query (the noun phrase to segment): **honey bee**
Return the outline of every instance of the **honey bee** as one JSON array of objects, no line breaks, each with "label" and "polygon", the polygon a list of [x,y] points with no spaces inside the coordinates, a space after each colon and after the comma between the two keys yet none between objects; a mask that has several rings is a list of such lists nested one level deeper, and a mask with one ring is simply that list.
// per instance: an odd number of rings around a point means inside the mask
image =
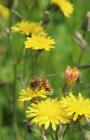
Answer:
[{"label": "honey bee", "polygon": [[46,91],[51,92],[52,90],[51,86],[48,80],[43,78],[38,78],[34,79],[32,82],[31,80],[30,87],[34,90],[37,88],[42,89],[43,87]]}]

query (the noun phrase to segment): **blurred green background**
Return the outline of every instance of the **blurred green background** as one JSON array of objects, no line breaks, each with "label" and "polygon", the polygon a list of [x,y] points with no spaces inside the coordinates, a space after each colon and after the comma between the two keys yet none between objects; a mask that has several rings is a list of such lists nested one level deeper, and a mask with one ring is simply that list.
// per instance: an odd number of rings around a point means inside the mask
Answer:
[{"label": "blurred green background", "polygon": [[[40,137],[38,133],[34,133],[34,135],[25,128],[25,124],[23,122],[24,116],[23,105],[16,101],[16,120],[17,124],[13,129],[13,107],[14,101],[13,96],[13,89],[15,88],[13,84],[14,77],[13,76],[14,71],[13,66],[15,62],[15,57],[20,57],[20,51],[23,46],[24,40],[25,40],[24,36],[18,33],[12,33],[9,36],[8,30],[12,25],[18,21],[22,21],[18,14],[25,19],[31,21],[39,21],[41,20],[46,9],[47,4],[51,1],[47,0],[0,0],[0,3],[3,4],[11,9],[13,3],[14,4],[13,11],[10,15],[8,21],[4,21],[0,18],[0,140],[40,140]],[[55,97],[56,95],[59,97],[63,94],[61,89],[64,83],[64,73],[67,66],[68,65],[77,67],[81,51],[80,45],[76,42],[75,37],[75,32],[78,31],[82,33],[84,32],[81,28],[83,22],[84,22],[86,14],[90,9],[90,0],[71,0],[74,5],[74,13],[68,18],[64,17],[63,13],[58,10],[53,10],[50,12],[49,19],[50,20],[45,30],[51,36],[55,39],[55,48],[48,52],[44,52],[40,54],[38,61],[36,70],[38,76],[47,77],[51,83],[55,93]],[[80,69],[80,80],[72,89],[75,94],[77,94],[80,92],[85,96],[90,97],[90,68],[86,69]],[[22,87],[21,78],[23,74],[23,70],[24,64],[23,60],[25,55],[25,51],[24,51],[21,59],[17,67],[16,94],[17,92],[16,99],[18,98],[19,92]],[[85,47],[87,47],[84,51],[81,61],[80,65],[90,64],[90,32],[86,32],[86,36],[85,39],[88,45]],[[79,140],[80,138],[78,126],[67,132],[69,133],[65,136],[65,140]],[[26,65],[25,80],[26,80],[31,70],[31,51],[28,51],[28,57],[27,55]],[[13,58],[12,54],[14,52],[15,56]],[[90,25],[90,18],[89,23]],[[32,74],[31,77],[32,79]]]}]

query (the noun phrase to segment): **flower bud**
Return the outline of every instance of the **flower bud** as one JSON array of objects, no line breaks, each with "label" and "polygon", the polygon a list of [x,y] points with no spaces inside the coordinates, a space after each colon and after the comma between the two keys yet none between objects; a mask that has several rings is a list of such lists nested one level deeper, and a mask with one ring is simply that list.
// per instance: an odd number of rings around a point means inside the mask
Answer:
[{"label": "flower bud", "polygon": [[70,86],[76,82],[79,76],[79,70],[76,68],[72,68],[69,66],[67,66],[67,68],[65,72],[65,78],[68,85]]}]

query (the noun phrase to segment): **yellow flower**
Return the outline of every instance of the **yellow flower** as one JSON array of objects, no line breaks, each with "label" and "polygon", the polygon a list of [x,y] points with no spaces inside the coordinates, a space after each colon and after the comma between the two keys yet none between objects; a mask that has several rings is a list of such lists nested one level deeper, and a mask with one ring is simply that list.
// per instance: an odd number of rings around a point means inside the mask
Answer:
[{"label": "yellow flower", "polygon": [[65,78],[68,85],[70,86],[77,81],[77,80],[79,76],[79,70],[76,68],[72,68],[69,66],[68,65],[65,73]]},{"label": "yellow flower", "polygon": [[44,34],[44,30],[41,24],[37,22],[30,22],[26,21],[22,21],[18,23],[17,23],[13,26],[11,28],[13,32],[20,32],[26,35],[29,35],[33,33],[34,34],[41,34],[39,33]]},{"label": "yellow flower", "polygon": [[81,96],[81,95],[80,93],[78,97],[75,97],[71,92],[70,95],[65,98],[62,98],[61,103],[63,107],[63,110],[64,108],[67,112],[67,114],[73,117],[73,121],[75,121],[79,118],[77,117],[83,117],[83,115],[86,119],[90,119],[90,100],[89,99],[85,99],[85,98]]},{"label": "yellow flower", "polygon": [[60,106],[60,102],[56,99],[52,99],[48,98],[47,100],[39,102],[38,104],[34,104],[34,102],[29,108],[28,106],[28,111],[26,111],[26,114],[27,118],[32,118],[32,123],[34,123],[40,126],[44,125],[45,129],[47,129],[51,124],[54,131],[55,129],[56,131],[56,127],[59,123],[63,123],[64,124],[68,122],[68,120],[65,112]]},{"label": "yellow flower", "polygon": [[10,13],[9,9],[1,4],[0,5],[0,17],[4,18],[2,19],[7,19],[8,18]]},{"label": "yellow flower", "polygon": [[19,100],[20,101],[24,102],[23,101],[31,100],[37,97],[46,98],[49,93],[43,89],[40,90],[37,88],[34,90],[30,88],[25,88],[27,89],[22,89],[20,93]]},{"label": "yellow flower", "polygon": [[52,38],[45,35],[40,36],[42,35],[32,35],[32,36],[30,39],[29,36],[25,42],[25,48],[31,48],[35,50],[43,50],[43,49],[47,51],[48,51],[52,48],[54,48],[54,46],[53,46],[55,43],[54,39],[52,39]]},{"label": "yellow flower", "polygon": [[61,11],[62,9],[62,11],[66,17],[68,17],[72,14],[74,9],[73,6],[69,1],[70,0],[52,0],[52,2],[56,4],[60,9]]}]

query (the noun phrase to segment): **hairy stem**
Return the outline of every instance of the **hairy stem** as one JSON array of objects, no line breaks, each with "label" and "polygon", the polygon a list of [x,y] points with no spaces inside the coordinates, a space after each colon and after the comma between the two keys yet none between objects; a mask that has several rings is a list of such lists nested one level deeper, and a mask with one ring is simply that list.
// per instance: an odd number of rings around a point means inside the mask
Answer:
[{"label": "hairy stem", "polygon": [[90,64],[84,64],[86,65],[82,65],[77,68],[81,69],[86,69],[90,68]]},{"label": "hairy stem", "polygon": [[77,67],[79,67],[82,59],[83,57],[83,51],[84,53],[83,49],[81,49],[80,54],[78,61],[78,63]]},{"label": "hairy stem", "polygon": [[[80,55],[78,60],[78,64],[77,67],[79,67],[82,60],[84,51],[83,46],[81,48]],[[85,31],[82,35],[85,40],[86,35]]]},{"label": "hairy stem", "polygon": [[27,86],[28,84],[29,86],[31,75],[33,79],[34,78],[36,74],[37,70],[36,71],[37,66],[37,62],[40,54],[42,51],[37,50],[39,51],[33,51],[32,49],[32,59],[31,66],[32,64],[31,69],[33,70],[29,73],[29,77],[28,79]]},{"label": "hairy stem", "polygon": [[41,139],[44,140],[48,140],[46,136],[44,127],[41,127]]},{"label": "hairy stem", "polygon": [[16,83],[17,73],[17,69],[16,58],[15,51],[12,46],[12,41],[11,32],[11,28],[12,20],[10,17],[9,23],[9,27],[8,40],[8,44],[10,52],[11,57],[10,55],[12,61],[13,75],[13,87],[12,91],[13,101],[13,122],[12,126],[13,124],[14,133],[15,137],[19,136],[17,134],[17,120],[16,115],[17,117],[16,112],[17,112],[16,107]]},{"label": "hairy stem", "polygon": [[26,66],[27,58],[28,50],[25,50],[25,54],[23,67],[23,74],[22,78],[23,76],[23,80],[24,82],[26,71]]},{"label": "hairy stem", "polygon": [[16,123],[16,84],[17,70],[17,66],[15,62],[13,65],[13,73],[14,77],[13,86],[13,112],[14,110],[13,118],[13,122]]}]

